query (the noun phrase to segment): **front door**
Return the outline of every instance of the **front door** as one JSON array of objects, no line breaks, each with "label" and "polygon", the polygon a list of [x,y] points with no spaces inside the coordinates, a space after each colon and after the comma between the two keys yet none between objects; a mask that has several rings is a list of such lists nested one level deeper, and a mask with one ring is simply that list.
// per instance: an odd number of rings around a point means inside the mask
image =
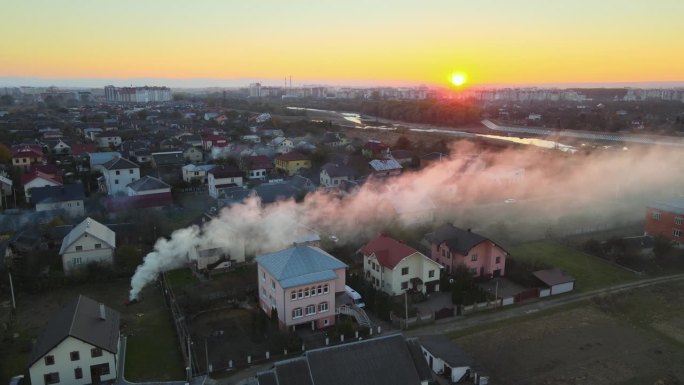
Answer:
[{"label": "front door", "polygon": [[430,368],[434,370],[433,365],[433,357],[431,354],[429,357],[429,364]]},{"label": "front door", "polygon": [[96,385],[101,383],[101,377],[104,376],[109,375],[110,373],[109,363],[102,363],[104,364],[93,365],[90,367],[91,381],[92,385]]}]

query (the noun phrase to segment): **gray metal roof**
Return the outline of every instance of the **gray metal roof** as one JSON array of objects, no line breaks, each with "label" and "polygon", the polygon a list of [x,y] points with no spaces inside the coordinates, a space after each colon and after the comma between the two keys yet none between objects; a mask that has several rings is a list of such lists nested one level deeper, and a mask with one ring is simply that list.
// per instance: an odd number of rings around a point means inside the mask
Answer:
[{"label": "gray metal roof", "polygon": [[552,268],[533,272],[534,276],[546,284],[546,285],[551,286],[575,281],[575,278],[571,276],[563,271],[557,268]]},{"label": "gray metal roof", "polygon": [[80,294],[77,299],[67,304],[50,319],[38,337],[30,358],[29,366],[31,366],[66,338],[70,336],[94,346],[110,352],[116,354],[118,350],[120,315],[116,310],[105,306],[105,319],[100,319],[100,303]]},{"label": "gray metal roof", "polygon": [[306,357],[302,357],[275,364],[275,376],[278,384],[295,385],[315,385],[311,377],[308,363]]},{"label": "gray metal roof", "polygon": [[256,262],[269,272],[273,277],[279,281],[281,287],[286,288],[333,279],[337,276],[334,270],[347,267],[347,265],[319,248],[305,245],[298,245],[276,252],[260,256],[256,258]]},{"label": "gray metal roof", "polygon": [[79,182],[74,184],[68,184],[60,186],[51,186],[39,187],[31,189],[31,201],[34,203],[42,203],[63,202],[79,200],[83,200],[85,196],[83,185]]},{"label": "gray metal roof", "polygon": [[684,215],[684,198],[674,198],[672,199],[664,200],[652,202],[648,205],[648,207],[673,213],[677,214]]},{"label": "gray metal roof", "polygon": [[446,243],[450,250],[454,250],[463,255],[466,255],[474,247],[480,243],[489,240],[485,237],[467,230],[457,228],[450,224],[447,224],[440,227],[432,233],[426,234],[426,239],[432,243],[440,244],[444,242]]},{"label": "gray metal roof", "polygon": [[473,365],[474,362],[472,358],[459,347],[449,340],[448,336],[442,335],[425,335],[418,338],[421,345],[434,356],[443,360],[451,367],[464,367]]},{"label": "gray metal roof", "polygon": [[376,159],[369,161],[369,165],[376,171],[383,171],[399,169],[403,168],[396,160],[392,159],[385,159],[381,160]]},{"label": "gray metal roof", "polygon": [[138,165],[124,158],[116,157],[103,164],[103,167],[109,170],[134,169],[139,167]]},{"label": "gray metal roof", "polygon": [[354,178],[357,174],[355,170],[349,166],[331,163],[326,163],[322,168],[329,176],[333,178],[340,177],[347,177]]},{"label": "gray metal roof", "polygon": [[170,185],[156,178],[149,176],[145,176],[127,185],[130,188],[137,192],[162,189],[166,188],[170,188]]},{"label": "gray metal roof", "polygon": [[112,248],[116,248],[116,236],[114,232],[106,226],[88,217],[78,225],[71,230],[64,239],[61,246],[59,254],[63,255],[66,249],[84,234],[88,234],[102,241],[107,244]]}]

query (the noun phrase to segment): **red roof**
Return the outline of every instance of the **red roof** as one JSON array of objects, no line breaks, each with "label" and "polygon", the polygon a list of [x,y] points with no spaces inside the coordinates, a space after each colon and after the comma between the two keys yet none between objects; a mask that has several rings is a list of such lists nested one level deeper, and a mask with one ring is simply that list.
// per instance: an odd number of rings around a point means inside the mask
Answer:
[{"label": "red roof", "polygon": [[32,148],[25,147],[27,148],[24,148],[12,150],[12,157],[15,158],[42,158],[43,156],[43,152]]},{"label": "red roof", "polygon": [[59,176],[61,177],[63,175],[63,171],[61,170],[56,166],[52,164],[48,164],[44,165],[40,164],[34,164],[30,166],[29,171],[30,172],[38,171],[44,174],[50,175],[54,177]]},{"label": "red roof", "polygon": [[361,250],[365,257],[374,254],[382,266],[394,269],[399,262],[411,254],[418,252],[417,250],[403,243],[393,239],[383,234],[381,234],[362,247]]},{"label": "red roof", "polygon": [[40,172],[41,171],[35,171],[28,173],[21,176],[21,183],[23,187],[28,183],[37,178],[41,178],[52,181],[60,185],[63,183],[62,176],[60,175],[52,175]]},{"label": "red roof", "polygon": [[205,142],[209,141],[216,142],[227,142],[227,139],[219,135],[211,134],[206,134],[202,136],[202,140]]},{"label": "red roof", "polygon": [[271,161],[267,156],[261,155],[255,156],[248,156],[244,158],[244,163],[248,170],[269,169],[273,169],[273,165]]},{"label": "red roof", "polygon": [[72,155],[84,155],[88,153],[92,153],[97,152],[97,145],[93,143],[88,143],[86,144],[73,144],[71,147],[71,151]]},{"label": "red roof", "polygon": [[276,158],[276,160],[288,161],[309,160],[307,156],[297,152],[290,152],[281,155]]}]

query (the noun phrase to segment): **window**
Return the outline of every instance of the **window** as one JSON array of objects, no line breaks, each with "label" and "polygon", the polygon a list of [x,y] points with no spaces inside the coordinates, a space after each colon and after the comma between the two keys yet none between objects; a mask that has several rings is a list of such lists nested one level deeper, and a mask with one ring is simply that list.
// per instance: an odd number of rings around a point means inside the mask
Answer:
[{"label": "window", "polygon": [[327,319],[326,318],[323,322],[324,326],[327,326],[329,324],[329,320]]},{"label": "window", "polygon": [[498,264],[501,262],[501,257],[499,256],[498,255],[495,259],[495,263]]},{"label": "window", "polygon": [[297,298],[297,293],[296,291],[292,291],[291,294],[291,300],[296,300]]},{"label": "window", "polygon": [[74,258],[72,263],[74,264],[72,265],[81,265],[82,263],[82,258],[80,257],[76,257],[77,258]]},{"label": "window", "polygon": [[435,270],[430,270],[428,273],[428,277],[431,278],[433,278],[435,274]]},{"label": "window", "polygon": [[474,254],[472,255],[471,256],[471,261],[477,261],[478,256],[476,255],[478,254]]},{"label": "window", "polygon": [[81,251],[83,250],[83,246],[78,245],[75,247],[76,251]]},{"label": "window", "polygon": [[275,283],[273,279],[271,279],[271,285],[272,289],[275,289]]},{"label": "window", "polygon": [[54,357],[55,356],[49,355],[48,355],[44,357],[45,365],[54,365],[55,362]]},{"label": "window", "polygon": [[116,175],[120,175],[120,171],[118,170],[116,171],[115,172]]},{"label": "window", "polygon": [[372,263],[370,259],[368,259],[367,262],[370,266],[371,264]]},{"label": "window", "polygon": [[326,294],[328,293],[329,289],[329,288],[328,284],[324,284],[323,287],[323,293]]},{"label": "window", "polygon": [[305,298],[310,296],[310,292],[309,288],[305,288],[304,291],[304,296]]},{"label": "window", "polygon": [[49,373],[44,375],[44,381],[46,385],[58,383],[60,382],[59,373],[55,373],[57,372],[53,373]]},{"label": "window", "polygon": [[676,237],[681,237],[682,233],[682,230],[680,229],[674,229],[673,231],[673,235]]},{"label": "window", "polygon": [[684,218],[680,217],[675,217],[674,219],[674,223],[677,225],[681,225],[684,224]]},{"label": "window", "polygon": [[119,183],[118,179],[115,179],[114,183],[117,184]]},{"label": "window", "polygon": [[328,304],[327,302],[323,302],[318,305],[318,309],[319,313],[327,312],[329,309]]},{"label": "window", "polygon": [[446,248],[442,248],[441,251],[441,253],[442,257],[446,257]]},{"label": "window", "polygon": [[409,268],[407,267],[405,267],[401,269],[401,275],[408,275],[409,271]]},{"label": "window", "polygon": [[76,361],[80,359],[80,355],[78,351],[74,351],[70,353],[70,357],[71,361]]},{"label": "window", "polygon": [[303,298],[303,293],[302,289],[299,289],[298,292],[298,297],[299,299]]},{"label": "window", "polygon": [[101,248],[101,244],[99,243],[98,243],[94,245],[95,249],[99,249]]},{"label": "window", "polygon": [[659,212],[653,212],[652,214],[652,218],[655,220],[660,220],[661,218],[661,213]]},{"label": "window", "polygon": [[322,294],[322,286],[320,285],[318,286],[317,287],[317,293],[318,295]]},{"label": "window", "polygon": [[292,317],[294,318],[298,318],[302,317],[302,308],[294,308],[292,312]]},{"label": "window", "polygon": [[262,271],[262,281],[265,281],[265,272]]},{"label": "window", "polygon": [[91,357],[95,358],[96,357],[101,357],[102,355],[102,350],[99,348],[92,348],[91,351]]},{"label": "window", "polygon": [[102,375],[106,375],[110,374],[110,372],[109,363],[105,363],[98,365],[94,365],[100,369],[100,374]]},{"label": "window", "polygon": [[316,313],[316,306],[314,305],[308,305],[306,308],[306,316],[311,315]]},{"label": "window", "polygon": [[405,281],[401,283],[401,289],[404,290],[408,289],[408,281]]},{"label": "window", "polygon": [[74,369],[75,379],[81,379],[83,375],[82,374],[82,369],[80,368],[76,368]]},{"label": "window", "polygon": [[133,168],[132,170],[131,168],[129,171],[129,174],[133,174],[134,172]]}]

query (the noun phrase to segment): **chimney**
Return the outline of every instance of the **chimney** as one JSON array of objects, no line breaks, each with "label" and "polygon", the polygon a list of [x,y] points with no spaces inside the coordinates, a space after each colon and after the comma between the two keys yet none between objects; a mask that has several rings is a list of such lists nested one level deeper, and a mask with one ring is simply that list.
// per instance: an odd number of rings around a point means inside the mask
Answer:
[{"label": "chimney", "polygon": [[100,303],[99,305],[100,319],[102,320],[106,320],[106,309],[104,304]]},{"label": "chimney", "polygon": [[470,233],[471,232],[471,228],[469,228],[466,230]]}]

